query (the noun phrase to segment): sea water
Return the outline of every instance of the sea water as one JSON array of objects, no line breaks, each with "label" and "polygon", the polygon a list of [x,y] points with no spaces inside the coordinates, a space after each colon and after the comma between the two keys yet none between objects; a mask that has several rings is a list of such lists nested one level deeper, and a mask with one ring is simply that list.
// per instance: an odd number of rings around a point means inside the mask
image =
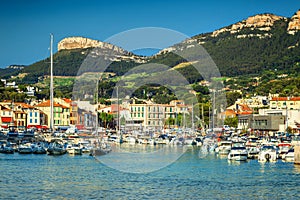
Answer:
[{"label": "sea water", "polygon": [[21,155],[17,153],[10,155],[0,154],[0,199],[300,199],[300,167],[290,162],[283,162],[280,160],[274,163],[260,163],[256,160],[249,160],[245,162],[230,162],[225,158],[219,157],[213,153],[207,153],[200,156],[199,148],[191,147],[176,161],[165,167],[156,171],[145,173],[131,173],[119,171],[109,167],[101,163],[101,158],[97,159],[87,155],[77,156],[64,155],[60,156],[36,155],[32,154],[26,155]]}]

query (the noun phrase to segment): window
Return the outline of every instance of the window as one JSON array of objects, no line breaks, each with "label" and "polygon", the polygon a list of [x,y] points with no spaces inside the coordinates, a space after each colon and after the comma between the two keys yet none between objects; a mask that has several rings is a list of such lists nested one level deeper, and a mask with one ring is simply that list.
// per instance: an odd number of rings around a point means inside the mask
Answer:
[{"label": "window", "polygon": [[35,111],[35,117],[39,116],[38,115],[37,111],[36,113]]},{"label": "window", "polygon": [[32,117],[33,116],[31,111],[30,113],[30,117]]},{"label": "window", "polygon": [[37,119],[35,119],[35,123],[37,123]]},{"label": "window", "polygon": [[30,123],[32,123],[32,119],[30,119]]}]

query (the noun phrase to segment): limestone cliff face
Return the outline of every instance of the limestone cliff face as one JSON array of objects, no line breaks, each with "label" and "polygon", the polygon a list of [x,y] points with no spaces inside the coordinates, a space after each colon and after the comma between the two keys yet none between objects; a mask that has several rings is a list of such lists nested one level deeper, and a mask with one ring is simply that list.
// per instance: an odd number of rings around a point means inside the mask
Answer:
[{"label": "limestone cliff face", "polygon": [[111,44],[103,42],[82,37],[67,37],[69,38],[65,38],[58,43],[58,50],[69,49],[85,48],[96,47],[110,49],[114,49],[121,52],[125,52],[125,50]]},{"label": "limestone cliff face", "polygon": [[246,28],[251,28],[252,30],[257,29],[263,31],[269,31],[274,24],[275,21],[285,19],[286,21],[286,18],[279,16],[271,14],[262,14],[258,15],[252,16],[247,19],[232,25],[229,27],[220,29],[213,32],[212,35],[214,37],[218,36],[221,33],[225,32],[229,32],[232,34],[237,33],[243,29]]},{"label": "limestone cliff face", "polygon": [[58,51],[63,50],[80,49],[91,48],[95,48],[93,54],[94,52],[95,56],[99,56],[100,55],[106,59],[113,61],[130,60],[131,60],[138,63],[144,63],[146,60],[142,57],[140,57],[129,52],[125,50],[120,47],[104,42],[87,38],[81,37],[67,37],[69,38],[65,38],[58,43]]},{"label": "limestone cliff face", "polygon": [[299,29],[300,31],[300,10],[298,10],[294,16],[293,15],[288,25],[288,29],[287,30],[289,34],[295,34],[295,31],[296,33]]}]

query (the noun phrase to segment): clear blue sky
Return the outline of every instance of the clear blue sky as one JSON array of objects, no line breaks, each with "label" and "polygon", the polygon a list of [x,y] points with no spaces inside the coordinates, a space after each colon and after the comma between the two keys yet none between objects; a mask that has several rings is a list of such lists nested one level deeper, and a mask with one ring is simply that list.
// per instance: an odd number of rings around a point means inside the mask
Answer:
[{"label": "clear blue sky", "polygon": [[45,58],[49,56],[49,34],[53,32],[55,39],[55,51],[58,42],[65,37],[74,36],[82,36],[100,40],[104,40],[113,35],[130,29],[144,27],[160,27],[167,28],[178,31],[189,36],[212,31],[245,19],[250,16],[263,13],[271,13],[287,17],[291,17],[300,7],[300,0],[185,0],[116,0],[6,0],[0,0],[0,67],[5,67],[11,64],[23,64],[28,65]]}]

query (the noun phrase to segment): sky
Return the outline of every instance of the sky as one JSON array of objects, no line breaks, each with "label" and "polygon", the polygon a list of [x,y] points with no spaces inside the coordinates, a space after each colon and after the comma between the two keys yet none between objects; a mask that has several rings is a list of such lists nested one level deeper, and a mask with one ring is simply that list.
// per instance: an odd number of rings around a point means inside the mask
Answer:
[{"label": "sky", "polygon": [[300,0],[180,0],[80,0],[0,0],[0,69],[13,64],[24,65],[29,65],[45,58],[49,57],[50,33],[54,34],[54,51],[57,51],[57,45],[59,41],[66,37],[75,36],[81,36],[104,41],[114,35],[126,31],[137,28],[150,27],[157,27],[169,29],[182,33],[190,37],[202,33],[210,32],[245,19],[256,14],[271,13],[281,16],[290,17],[300,8]]}]

